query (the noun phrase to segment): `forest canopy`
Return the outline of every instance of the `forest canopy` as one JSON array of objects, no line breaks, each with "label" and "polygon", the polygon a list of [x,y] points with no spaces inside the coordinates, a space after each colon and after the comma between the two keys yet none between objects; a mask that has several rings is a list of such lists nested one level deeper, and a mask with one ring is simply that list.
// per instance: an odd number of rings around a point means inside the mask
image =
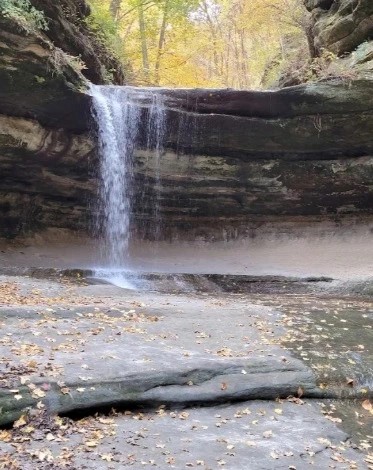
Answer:
[{"label": "forest canopy", "polygon": [[314,59],[309,16],[301,1],[297,0],[90,0],[92,13],[88,20],[91,27],[101,35],[103,39],[123,62],[130,64],[130,80],[133,84],[178,87],[228,87],[240,89],[251,88],[267,88],[277,84],[280,77],[291,68],[297,70],[301,64]]}]

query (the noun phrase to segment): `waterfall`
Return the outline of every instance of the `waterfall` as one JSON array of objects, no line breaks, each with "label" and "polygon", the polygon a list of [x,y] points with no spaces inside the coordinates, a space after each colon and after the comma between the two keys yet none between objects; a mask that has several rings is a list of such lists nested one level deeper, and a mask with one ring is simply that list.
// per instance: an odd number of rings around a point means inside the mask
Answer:
[{"label": "waterfall", "polygon": [[160,173],[165,131],[165,111],[161,94],[152,89],[137,89],[132,87],[102,86],[91,85],[91,93],[93,104],[93,114],[98,130],[99,156],[99,191],[98,214],[96,226],[97,232],[101,234],[101,255],[104,262],[104,267],[113,270],[128,269],[130,260],[130,240],[134,227],[134,202],[138,191],[140,204],[144,204],[144,189],[136,188],[135,181],[136,171],[134,157],[137,149],[145,147],[147,159],[152,158],[149,166],[154,174],[146,176],[144,183],[152,181],[155,196],[151,200],[150,209],[153,221],[149,231],[153,233],[154,238],[159,238],[161,226],[160,210],[161,178]]},{"label": "waterfall", "polygon": [[153,203],[153,217],[154,223],[152,229],[154,239],[158,241],[161,234],[160,200],[161,194],[161,157],[164,150],[164,139],[166,127],[166,115],[163,100],[161,95],[153,92],[151,98],[152,98],[151,105],[148,115],[147,136],[147,150],[150,151],[153,156],[154,162],[154,177],[155,197]]}]

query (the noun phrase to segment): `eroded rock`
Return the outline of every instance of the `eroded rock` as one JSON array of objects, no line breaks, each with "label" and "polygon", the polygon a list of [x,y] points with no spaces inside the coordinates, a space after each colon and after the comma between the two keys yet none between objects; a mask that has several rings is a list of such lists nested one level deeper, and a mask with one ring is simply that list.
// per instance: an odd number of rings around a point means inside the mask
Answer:
[{"label": "eroded rock", "polygon": [[334,52],[339,56],[351,52],[364,42],[370,40],[373,33],[373,3],[369,0],[318,1],[306,1],[305,2],[307,8],[312,11],[315,23],[314,28],[315,44],[318,49],[325,48]]}]

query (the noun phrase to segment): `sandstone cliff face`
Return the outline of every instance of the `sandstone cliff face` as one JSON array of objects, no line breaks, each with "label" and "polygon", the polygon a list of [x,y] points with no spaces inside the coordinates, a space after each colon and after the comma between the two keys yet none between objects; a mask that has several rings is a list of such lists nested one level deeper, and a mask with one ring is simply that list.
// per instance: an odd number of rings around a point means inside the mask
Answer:
[{"label": "sandstone cliff face", "polygon": [[82,107],[87,100],[85,92],[87,83],[80,71],[77,63],[61,50],[54,47],[53,43],[40,33],[30,33],[26,31],[17,23],[8,19],[0,18],[0,113],[4,115],[15,116],[34,119],[49,127],[58,127],[75,130],[81,128],[80,122],[82,118],[86,119],[87,115],[80,116],[76,111],[77,107]]},{"label": "sandstone cliff face", "polygon": [[[166,149],[161,163],[160,211],[166,236],[176,236],[184,231],[200,232],[208,238],[211,231],[216,232],[217,220],[222,233],[233,227],[247,227],[254,221],[272,221],[297,217],[328,218],[339,219],[347,215],[363,217],[372,213],[373,149],[373,83],[361,81],[349,85],[339,82],[290,88],[276,92],[250,92],[187,90],[163,90],[167,113]],[[37,122],[20,118],[3,117],[0,121],[3,181],[1,186],[4,227],[8,228],[7,236],[53,227],[85,231],[90,223],[89,202],[95,197],[96,182],[91,172],[98,164],[94,141],[87,135],[89,120],[81,120],[79,130],[47,129]],[[143,236],[151,236],[152,209],[156,194],[156,164],[154,156],[139,148],[136,153],[136,193],[145,195],[137,203],[135,209],[139,219],[138,229]],[[139,103],[146,113],[147,102]]]},{"label": "sandstone cliff face", "polygon": [[315,23],[314,27],[315,39],[315,44],[319,49],[323,47],[333,51],[339,55],[352,52],[355,49],[362,43],[371,39],[373,34],[373,3],[369,0],[305,0],[306,7],[312,12]]},{"label": "sandstone cliff face", "polygon": [[[272,92],[246,92],[203,90],[162,90],[168,110],[167,151],[161,162],[161,207],[166,233],[173,233],[176,226],[183,230],[191,230],[197,226],[216,226],[229,231],[228,226],[249,227],[255,220],[265,222],[306,217],[340,219],[347,215],[362,217],[372,213],[373,205],[372,181],[373,177],[373,83],[368,81],[349,83],[333,82],[294,87]],[[137,173],[139,187],[147,187],[148,201],[154,201],[155,160],[140,151],[137,156]],[[146,210],[150,215],[150,205]]]},{"label": "sandstone cliff face", "polygon": [[30,0],[34,7],[43,12],[48,24],[47,36],[53,42],[54,46],[66,52],[70,55],[75,57],[79,57],[85,66],[81,73],[93,83],[100,84],[106,83],[109,81],[120,85],[125,83],[125,74],[123,68],[117,59],[112,56],[105,47],[89,29],[86,25],[85,20],[90,13],[90,8],[85,0]]},{"label": "sandstone cliff face", "polygon": [[[86,93],[88,83],[86,76],[97,83],[105,83],[107,67],[116,67],[116,79],[119,84],[123,82],[123,73],[119,65],[108,55],[102,58],[99,47],[88,33],[82,20],[89,10],[84,1],[63,0],[58,2],[34,0],[33,4],[44,11],[49,30],[43,32],[31,29],[10,18],[0,17],[0,228],[0,236],[13,237],[51,227],[78,229],[87,229],[87,186],[93,191],[89,176],[90,159],[93,154],[94,144],[88,131],[90,120],[90,100]],[[86,68],[82,68],[81,60],[87,60]]]},{"label": "sandstone cliff face", "polygon": [[313,23],[313,32],[315,39],[315,48],[320,51],[324,49],[331,51],[338,56],[346,59],[346,67],[350,66],[360,73],[373,74],[373,2],[370,0],[304,0],[307,9],[312,13]]},{"label": "sandstone cliff face", "polygon": [[87,205],[95,187],[93,180],[89,176],[89,162],[94,150],[94,144],[87,134],[77,134],[61,129],[46,128],[35,120],[0,115],[0,170],[1,174],[0,193],[0,233],[2,237],[13,238],[20,235],[26,235],[50,228],[77,230],[86,230],[88,226]]}]

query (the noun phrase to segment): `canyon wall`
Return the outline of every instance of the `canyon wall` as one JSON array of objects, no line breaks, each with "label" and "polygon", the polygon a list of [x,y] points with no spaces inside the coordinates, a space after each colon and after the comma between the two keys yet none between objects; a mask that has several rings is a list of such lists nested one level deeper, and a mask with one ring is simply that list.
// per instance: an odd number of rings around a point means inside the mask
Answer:
[{"label": "canyon wall", "polygon": [[[338,222],[352,217],[357,220],[371,219],[373,209],[373,81],[362,78],[357,80],[332,80],[266,92],[219,90],[161,90],[167,110],[167,135],[161,169],[161,211],[165,236],[186,236],[199,233],[207,239],[218,231],[236,233],[237,226],[243,234],[263,223],[289,221],[294,224],[327,219]],[[98,165],[94,127],[90,115],[90,98],[87,94],[88,79],[95,83],[105,83],[108,68],[114,59],[105,59],[105,54],[91,56],[96,47],[90,34],[65,16],[56,4],[48,0],[35,0],[35,5],[44,10],[51,25],[49,31],[28,31],[10,19],[0,18],[0,236],[10,238],[25,236],[48,229],[88,233],[97,186],[96,171]],[[135,211],[139,222],[138,229],[145,237],[152,217],[151,207],[155,196],[154,159],[140,146],[135,155],[136,171]],[[336,42],[326,42],[317,25],[328,17],[331,26],[339,10],[327,9],[327,2],[306,2],[315,16],[316,40],[331,47]],[[64,0],[73,17],[87,14],[87,5]],[[112,79],[119,85],[126,81],[119,64]],[[82,68],[77,56],[83,57],[89,68]],[[358,42],[369,37],[370,28],[366,28],[368,36],[359,34]],[[150,103],[139,102],[145,114]],[[369,24],[371,15],[368,7],[366,20]]]}]

